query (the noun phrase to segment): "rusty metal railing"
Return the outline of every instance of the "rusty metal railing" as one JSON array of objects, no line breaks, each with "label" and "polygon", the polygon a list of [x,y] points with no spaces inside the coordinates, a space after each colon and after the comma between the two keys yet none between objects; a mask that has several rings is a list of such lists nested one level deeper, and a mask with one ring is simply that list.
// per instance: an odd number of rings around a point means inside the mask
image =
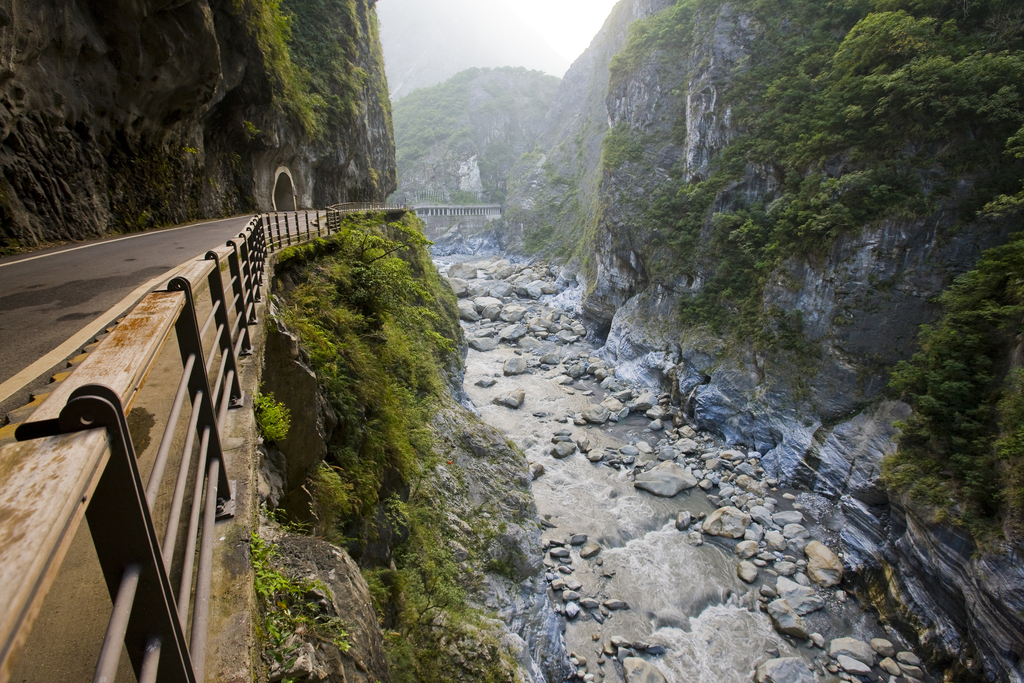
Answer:
[{"label": "rusty metal railing", "polygon": [[266,232],[265,239],[270,253],[289,246],[296,245],[317,237],[325,237],[336,232],[340,228],[341,217],[347,214],[370,212],[391,212],[408,210],[405,204],[377,202],[358,202],[333,205],[324,210],[300,210],[269,213],[263,215]]},{"label": "rusty metal railing", "polygon": [[[122,651],[126,649],[139,682],[197,683],[204,680],[209,615],[215,520],[233,515],[233,496],[221,440],[227,410],[243,405],[237,358],[253,351],[248,327],[255,322],[267,254],[267,225],[263,216],[255,216],[238,238],[187,265],[161,290],[149,293],[136,306],[16,431],[17,443],[0,448],[0,640],[0,683],[6,683],[83,515],[87,520],[113,606],[93,681],[113,681]],[[183,367],[149,480],[144,485],[126,420],[159,352],[174,331]],[[187,420],[169,515],[161,534],[154,523],[153,507],[183,421]],[[205,283],[210,289],[210,312],[200,325],[196,292]],[[176,587],[170,577],[181,574]],[[184,544],[177,538],[185,528]]]}]

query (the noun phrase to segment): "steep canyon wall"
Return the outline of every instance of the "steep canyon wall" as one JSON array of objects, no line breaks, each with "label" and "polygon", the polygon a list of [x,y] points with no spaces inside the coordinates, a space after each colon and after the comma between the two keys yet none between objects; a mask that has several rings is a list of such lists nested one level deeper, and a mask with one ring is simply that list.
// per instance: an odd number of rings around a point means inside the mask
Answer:
[{"label": "steep canyon wall", "polygon": [[382,198],[395,188],[395,167],[389,103],[373,3],[362,0],[269,3],[264,0],[129,0],[100,3],[71,0],[49,2],[6,0],[0,4],[0,44],[3,56],[0,106],[0,248],[74,239],[270,208],[279,168],[289,169],[300,206],[320,206],[348,199]]},{"label": "steep canyon wall", "polygon": [[[583,310],[595,330],[608,336],[605,352],[627,375],[671,390],[693,423],[764,454],[764,466],[781,482],[815,491],[836,502],[845,515],[846,557],[885,616],[917,635],[937,666],[960,680],[1021,680],[1023,578],[1013,562],[1022,550],[1013,540],[982,552],[964,531],[941,521],[933,511],[887,489],[880,479],[882,459],[896,449],[896,422],[908,418],[911,408],[886,392],[892,366],[916,352],[918,327],[935,319],[937,296],[1019,226],[1019,218],[983,212],[985,203],[1020,190],[1020,166],[1002,152],[1021,123],[1017,99],[1001,125],[986,119],[981,106],[968,115],[945,103],[926,114],[911,108],[891,83],[903,78],[919,87],[917,106],[931,96],[913,72],[941,49],[940,21],[906,3],[891,3],[893,12],[871,14],[867,2],[825,12],[808,3],[623,1],[589,50],[567,73],[552,108],[540,154],[522,159],[509,178],[510,194],[501,239],[508,249],[562,255],[584,288]],[[997,42],[998,7],[987,17],[942,15],[962,46],[975,34]],[[893,49],[895,37],[919,30],[923,41],[912,55]],[[984,102],[1002,87],[991,83],[968,95]],[[885,89],[870,80],[871,68],[890,77]],[[967,69],[967,63],[943,56],[950,69]],[[1001,55],[1020,54],[1016,36]],[[873,57],[868,41],[885,46]]]}]

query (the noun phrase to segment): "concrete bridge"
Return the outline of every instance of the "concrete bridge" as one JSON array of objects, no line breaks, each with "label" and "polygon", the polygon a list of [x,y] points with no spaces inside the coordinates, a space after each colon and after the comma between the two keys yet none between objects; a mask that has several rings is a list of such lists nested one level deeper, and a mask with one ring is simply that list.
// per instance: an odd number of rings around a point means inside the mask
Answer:
[{"label": "concrete bridge", "polygon": [[470,230],[478,230],[484,228],[488,223],[500,219],[503,214],[502,204],[463,205],[447,204],[416,204],[415,209],[417,216],[423,220],[426,225],[425,233],[429,239],[436,239],[455,226]]}]

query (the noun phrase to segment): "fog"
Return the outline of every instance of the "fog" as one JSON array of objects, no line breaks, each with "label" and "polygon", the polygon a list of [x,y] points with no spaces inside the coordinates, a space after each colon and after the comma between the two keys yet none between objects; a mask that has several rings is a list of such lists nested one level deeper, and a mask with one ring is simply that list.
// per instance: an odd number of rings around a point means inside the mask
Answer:
[{"label": "fog", "polygon": [[599,30],[616,0],[426,0],[379,0],[377,7],[392,98],[398,99],[414,89],[439,83],[470,67],[518,66],[538,70],[561,77],[571,64],[586,48]]}]

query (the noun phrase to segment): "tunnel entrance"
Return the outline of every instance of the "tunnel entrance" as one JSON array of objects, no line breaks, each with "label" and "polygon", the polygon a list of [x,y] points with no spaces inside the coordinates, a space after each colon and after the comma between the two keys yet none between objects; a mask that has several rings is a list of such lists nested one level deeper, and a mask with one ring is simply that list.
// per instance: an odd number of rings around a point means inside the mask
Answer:
[{"label": "tunnel entrance", "polygon": [[289,173],[285,171],[279,171],[277,177],[275,185],[273,199],[274,207],[276,211],[294,211],[296,208],[292,180]]}]

